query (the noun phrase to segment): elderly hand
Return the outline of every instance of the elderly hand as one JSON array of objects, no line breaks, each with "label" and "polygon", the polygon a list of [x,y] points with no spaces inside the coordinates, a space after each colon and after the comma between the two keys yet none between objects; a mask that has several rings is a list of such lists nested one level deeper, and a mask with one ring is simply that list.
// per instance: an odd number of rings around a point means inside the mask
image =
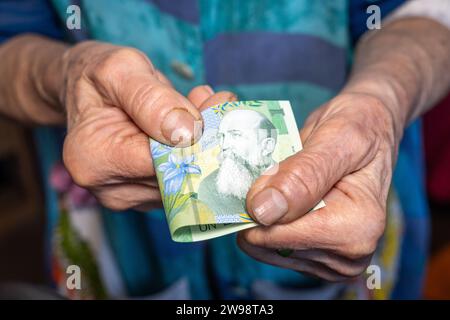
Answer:
[{"label": "elderly hand", "polygon": [[[267,263],[299,271],[331,281],[338,281],[361,274],[370,262],[371,257],[384,230],[386,217],[386,202],[399,140],[391,113],[382,101],[370,95],[350,93],[340,95],[311,114],[300,134],[304,145],[303,150],[281,162],[276,173],[261,176],[252,187],[247,195],[247,207],[251,215],[263,226],[243,231],[239,234],[238,243],[245,252],[256,259]],[[281,248],[293,249],[292,253],[287,257],[280,256],[276,250]],[[323,197],[326,204],[324,208],[308,213]]]},{"label": "elderly hand", "polygon": [[131,208],[146,210],[160,205],[160,195],[150,155],[148,136],[170,145],[187,145],[196,140],[197,135],[194,131],[194,121],[202,121],[198,108],[236,99],[234,95],[228,92],[214,94],[211,88],[204,86],[195,87],[186,98],[176,91],[162,74],[158,72],[144,54],[134,49],[121,47],[95,42],[86,42],[71,48],[64,54],[65,84],[60,100],[66,105],[68,133],[64,143],[63,157],[65,165],[76,183],[81,186],[90,190],[103,205],[115,210]]}]

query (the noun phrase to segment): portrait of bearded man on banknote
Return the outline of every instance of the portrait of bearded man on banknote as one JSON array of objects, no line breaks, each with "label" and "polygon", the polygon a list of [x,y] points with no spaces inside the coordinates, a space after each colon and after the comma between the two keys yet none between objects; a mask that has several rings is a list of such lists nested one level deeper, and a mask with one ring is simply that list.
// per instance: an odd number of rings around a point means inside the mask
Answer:
[{"label": "portrait of bearded man on banknote", "polygon": [[218,156],[220,166],[203,180],[199,186],[198,199],[205,203],[218,215],[226,215],[245,211],[245,199],[248,191],[255,180],[267,169],[276,163],[271,156],[275,149],[277,141],[277,131],[271,121],[262,113],[252,110],[235,110],[225,114],[219,126],[217,136],[221,150]]}]

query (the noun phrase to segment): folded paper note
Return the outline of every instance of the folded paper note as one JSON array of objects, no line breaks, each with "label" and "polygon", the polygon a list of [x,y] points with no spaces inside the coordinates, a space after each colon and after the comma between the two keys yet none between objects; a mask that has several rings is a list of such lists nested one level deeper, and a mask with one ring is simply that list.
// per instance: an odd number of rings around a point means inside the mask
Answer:
[{"label": "folded paper note", "polygon": [[[229,102],[208,108],[202,112],[203,122],[203,133],[198,142],[191,146],[183,148],[171,147],[150,139],[152,157],[172,239],[178,242],[191,242],[209,239],[252,227],[257,226],[246,211],[245,199],[248,191],[254,181],[262,174],[275,174],[279,162],[299,151],[302,147],[299,134],[289,101],[242,101],[240,102]],[[313,210],[324,206],[323,200]]]}]

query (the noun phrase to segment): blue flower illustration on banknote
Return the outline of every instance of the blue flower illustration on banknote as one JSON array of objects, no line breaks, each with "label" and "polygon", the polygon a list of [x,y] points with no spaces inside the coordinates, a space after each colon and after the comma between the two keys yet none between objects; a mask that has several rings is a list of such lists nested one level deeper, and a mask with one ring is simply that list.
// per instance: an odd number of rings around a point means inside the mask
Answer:
[{"label": "blue flower illustration on banknote", "polygon": [[169,153],[173,148],[169,146],[165,145],[162,144],[154,140],[151,140],[151,146],[152,156],[154,159],[159,158]]},{"label": "blue flower illustration on banknote", "polygon": [[180,191],[184,180],[187,174],[201,174],[201,170],[199,166],[193,163],[195,158],[193,154],[184,158],[180,158],[173,154],[169,154],[168,161],[163,163],[158,166],[158,171],[163,172],[163,176],[164,190],[167,195],[174,194]]}]

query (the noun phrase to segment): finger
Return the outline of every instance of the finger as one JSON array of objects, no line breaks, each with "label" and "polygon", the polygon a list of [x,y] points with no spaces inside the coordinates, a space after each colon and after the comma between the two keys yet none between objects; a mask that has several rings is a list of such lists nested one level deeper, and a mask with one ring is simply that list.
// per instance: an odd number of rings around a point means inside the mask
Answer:
[{"label": "finger", "polygon": [[[296,220],[286,224],[277,224],[267,227],[256,227],[241,232],[246,241],[253,245],[272,249],[283,248],[298,250],[315,249],[327,251],[354,261],[361,260],[373,254],[377,246],[378,240],[384,229],[384,223],[380,220],[378,211],[377,206],[374,202],[363,202],[371,196],[364,192],[355,191],[351,193],[355,198],[355,202],[346,195],[350,192],[344,181],[340,183],[325,196],[324,200],[328,206],[319,209]],[[365,221],[373,221],[370,225]]]},{"label": "finger", "polygon": [[115,174],[117,178],[115,181],[111,176],[109,183],[122,182],[124,179],[149,184],[155,184],[155,181],[151,182],[151,179],[154,178],[155,172],[151,156],[148,138],[145,134],[139,133],[133,136],[123,135],[118,134],[117,137],[122,136],[123,138],[117,143],[106,148],[104,153],[105,157],[104,161],[106,162],[104,166],[105,174]]},{"label": "finger", "polygon": [[98,188],[93,188],[92,191],[99,202],[104,206],[115,211],[121,211],[142,206],[143,205],[148,206],[151,202],[157,206],[161,201],[161,195],[159,189],[155,188],[150,188],[140,184],[134,184],[130,183],[126,184],[111,185]]},{"label": "finger", "polygon": [[148,212],[152,210],[162,208],[162,202],[157,202],[151,201],[153,202],[148,202],[132,208],[133,210],[144,213]]},{"label": "finger", "polygon": [[[283,248],[298,250],[304,250],[312,248],[319,249],[333,249],[339,247],[341,237],[336,237],[336,232],[340,233],[339,215],[346,210],[345,203],[345,199],[334,199],[338,196],[330,197],[328,194],[325,199],[327,206],[319,209],[292,222],[285,224],[276,224],[267,227],[263,226],[249,229],[241,231],[242,236],[246,241],[255,246],[270,248],[272,249]],[[329,215],[327,211],[330,207],[333,208],[333,214]],[[334,191],[329,194],[333,194],[339,191]],[[345,239],[350,238],[347,234]]]},{"label": "finger", "polygon": [[193,104],[198,108],[202,105],[203,102],[213,95],[214,95],[214,91],[213,90],[210,86],[206,85],[201,85],[203,86],[198,86],[191,90],[187,97],[189,101]]},{"label": "finger", "polygon": [[174,88],[159,80],[155,70],[149,61],[140,52],[130,49],[121,49],[116,52],[88,74],[104,97],[107,103],[121,107],[141,130],[154,139],[166,144],[184,146],[190,145],[199,138],[201,131],[201,116],[196,107],[186,98],[177,92]]},{"label": "finger", "polygon": [[156,176],[152,176],[149,178],[145,178],[141,179],[135,178],[137,179],[133,179],[133,182],[141,184],[145,186],[153,187],[154,188],[158,188],[159,186]]},{"label": "finger", "polygon": [[[66,166],[75,182],[82,187],[90,187],[121,182],[125,179],[129,180],[148,181],[154,176],[155,172],[151,157],[148,137],[135,126],[130,124],[131,119],[118,108],[110,108],[97,115],[98,119],[90,120],[87,126],[75,128],[69,132],[64,142],[63,159]],[[95,156],[92,152],[92,145],[95,145]],[[92,168],[92,161],[95,161],[95,168]],[[101,127],[100,134],[92,134],[98,132]]]},{"label": "finger", "polygon": [[222,104],[226,102],[235,101],[237,101],[237,97],[234,93],[226,91],[220,91],[211,96],[201,104],[200,108],[200,112],[212,106]]},{"label": "finger", "polygon": [[361,133],[350,126],[346,127],[341,124],[336,125],[330,121],[316,129],[306,142],[303,150],[281,162],[274,173],[263,175],[257,179],[247,195],[247,209],[254,219],[264,225],[270,225],[276,223],[287,223],[299,218],[312,209],[342,177],[365,166],[374,156],[376,149],[371,143],[361,138]]},{"label": "finger", "polygon": [[296,250],[288,257],[292,258],[312,261],[326,266],[330,269],[345,277],[355,277],[363,273],[369,264],[372,256],[368,256],[360,259],[353,260],[337,255],[333,253],[322,250],[313,250]]},{"label": "finger", "polygon": [[242,238],[238,236],[238,246],[248,255],[261,262],[280,267],[300,272],[326,280],[335,282],[348,280],[347,277],[341,275],[322,264],[317,262],[305,259],[300,259],[289,257],[281,257],[276,251],[251,245]]}]

